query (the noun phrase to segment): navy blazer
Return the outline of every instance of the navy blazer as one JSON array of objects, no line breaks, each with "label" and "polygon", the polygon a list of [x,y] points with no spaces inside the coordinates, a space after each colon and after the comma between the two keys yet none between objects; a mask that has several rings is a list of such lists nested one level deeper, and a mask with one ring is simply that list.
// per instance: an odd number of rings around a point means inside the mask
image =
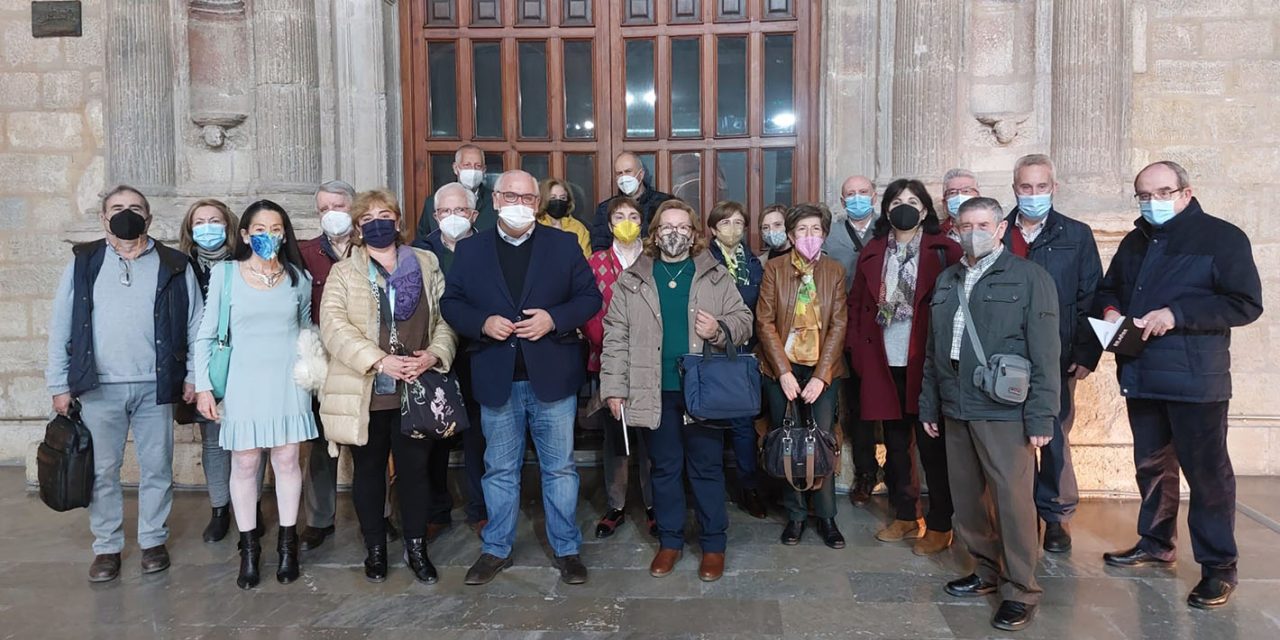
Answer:
[{"label": "navy blazer", "polygon": [[[504,242],[494,228],[458,242],[440,306],[445,320],[460,335],[470,339],[473,396],[484,406],[495,407],[505,404],[510,397],[517,345],[522,349],[528,376],[537,399],[548,403],[575,395],[585,380],[585,348],[577,330],[599,311],[603,300],[575,235],[539,224],[527,242],[534,243],[524,289],[518,299],[511,295],[498,261],[497,242]],[[515,322],[523,318],[524,309],[543,309],[550,315],[556,328],[537,341],[522,340],[512,335],[505,341],[497,342],[483,333],[485,320],[495,314]]]}]

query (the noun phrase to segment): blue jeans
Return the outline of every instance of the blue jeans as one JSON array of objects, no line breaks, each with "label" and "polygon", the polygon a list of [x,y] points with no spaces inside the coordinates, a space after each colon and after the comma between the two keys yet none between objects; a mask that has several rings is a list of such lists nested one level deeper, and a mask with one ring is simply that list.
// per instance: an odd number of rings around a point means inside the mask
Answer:
[{"label": "blue jeans", "polygon": [[138,492],[138,543],[143,550],[167,543],[169,531],[166,523],[172,504],[172,461],[174,442],[173,405],[156,405],[156,382],[143,383],[123,383],[105,384],[80,396],[81,415],[92,436],[95,472],[93,495],[89,508],[90,527],[95,538],[93,549],[95,554],[120,553],[124,547],[124,503],[120,477],[128,433],[132,427],[140,477]]},{"label": "blue jeans", "polygon": [[684,408],[681,392],[663,391],[662,396],[661,421],[658,428],[645,433],[652,466],[651,479],[655,513],[661,549],[683,549],[686,506],[684,479],[687,474],[695,499],[695,513],[700,529],[699,541],[703,553],[723,553],[726,547],[728,520],[725,498],[725,481],[723,463],[724,430],[683,424]]},{"label": "blue jeans", "polygon": [[494,407],[481,405],[481,421],[486,443],[483,489],[489,520],[482,532],[482,552],[502,558],[509,557],[516,535],[516,520],[518,513],[522,467],[526,442],[526,428],[532,437],[540,464],[547,537],[556,557],[578,554],[582,534],[576,526],[576,510],[579,487],[579,478],[573,458],[573,435],[577,403],[574,395],[551,402],[543,402],[537,398],[529,381],[515,381],[506,404]]}]

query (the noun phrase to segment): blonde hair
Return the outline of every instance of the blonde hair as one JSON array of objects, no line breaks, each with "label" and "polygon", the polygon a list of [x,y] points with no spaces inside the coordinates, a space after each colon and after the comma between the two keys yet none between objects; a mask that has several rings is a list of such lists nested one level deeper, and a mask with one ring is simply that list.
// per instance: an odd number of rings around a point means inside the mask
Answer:
[{"label": "blonde hair", "polygon": [[663,202],[655,212],[650,221],[647,235],[643,244],[643,252],[651,258],[660,258],[660,249],[656,246],[657,232],[663,213],[669,210],[676,209],[686,212],[693,227],[692,243],[689,252],[690,257],[696,256],[706,248],[707,242],[705,228],[700,217],[690,204],[675,198]]},{"label": "blonde hair", "polygon": [[540,216],[547,213],[548,205],[550,198],[551,189],[558,186],[565,190],[568,197],[568,209],[566,217],[572,216],[575,209],[576,205],[572,190],[567,182],[561,180],[556,178],[549,178],[539,182],[539,188],[540,202],[538,214]]},{"label": "blonde hair", "polygon": [[[374,208],[385,208],[392,212],[398,225],[403,219],[397,198],[389,190],[381,189],[360,192],[356,197],[350,212],[353,228],[359,230],[359,219]],[[397,244],[407,244],[407,235],[405,229],[401,228],[397,235]],[[362,234],[356,233],[351,238],[352,245],[359,246],[364,246]]]},{"label": "blonde hair", "polygon": [[239,223],[238,218],[234,215],[226,204],[219,200],[210,198],[197,200],[189,207],[183,219],[179,233],[179,250],[186,254],[190,255],[194,249],[195,245],[193,234],[193,218],[196,211],[201,208],[206,206],[215,208],[222,214],[227,230],[225,243],[229,252],[234,252],[239,235],[237,231]]}]

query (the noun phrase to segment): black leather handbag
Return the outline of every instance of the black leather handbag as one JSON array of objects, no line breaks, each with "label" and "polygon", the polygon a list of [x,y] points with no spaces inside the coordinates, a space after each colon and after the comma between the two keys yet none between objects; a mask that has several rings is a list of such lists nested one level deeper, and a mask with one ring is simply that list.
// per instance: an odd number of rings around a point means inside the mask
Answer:
[{"label": "black leather handbag", "polygon": [[53,510],[63,512],[78,508],[88,507],[92,499],[94,483],[94,458],[91,434],[81,418],[79,402],[73,400],[67,416],[59,415],[48,423],[44,439],[38,447],[36,463],[40,498]]},{"label": "black leather handbag", "polygon": [[785,480],[796,491],[818,490],[834,471],[837,453],[836,442],[832,433],[818,429],[810,408],[802,426],[796,424],[796,417],[801,413],[795,401],[789,403],[781,425],[771,430],[766,436],[761,454],[765,471],[774,477]]}]

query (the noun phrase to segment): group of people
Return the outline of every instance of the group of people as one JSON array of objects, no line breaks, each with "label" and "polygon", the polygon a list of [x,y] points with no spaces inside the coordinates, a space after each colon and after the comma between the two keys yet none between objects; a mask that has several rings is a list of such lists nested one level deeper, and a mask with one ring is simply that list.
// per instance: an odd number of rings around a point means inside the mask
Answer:
[{"label": "group of people", "polygon": [[[1013,168],[1014,210],[982,195],[973,172],[949,170],[938,201],[918,179],[894,179],[882,191],[863,175],[845,179],[836,215],[819,203],[769,206],[755,218],[740,202],[720,202],[705,218],[691,205],[655,190],[637,156],[625,152],[614,161],[618,192],[597,205],[589,226],[577,218],[570,185],[511,170],[486,184],[483,151],[467,144],[454,155],[457,180],[435,190],[412,237],[395,195],[327,181],[315,192],[321,235],[299,243],[288,212],[268,199],[250,204],[239,217],[216,199],[194,202],[183,219],[178,250],[150,239],[151,205],[136,188],[117,186],[101,200],[105,239],[75,247],[54,300],[47,379],[56,413],[78,412],[94,437],[96,479],[89,523],[95,538],[91,582],[118,578],[124,544],[120,466],[131,427],[141,470],[138,533],[143,573],[166,570],[175,411],[199,423],[212,515],[203,539],[221,541],[234,521],[240,539],[239,587],[252,588],[260,581],[262,471],[271,462],[278,513],[277,581],[299,578],[299,552],[317,548],[333,533],[338,447],[349,447],[354,465],[352,497],[367,552],[363,571],[371,582],[387,578],[389,541],[401,536],[405,566],[423,583],[437,581],[426,544],[452,522],[447,470],[454,439],[462,446],[466,520],[484,543],[465,583],[486,584],[511,565],[527,437],[537,451],[548,544],[564,583],[588,581],[576,516],[580,484],[572,453],[580,395],[590,395],[604,429],[603,474],[606,503],[594,535],[607,539],[625,522],[631,461],[639,478],[648,531],[659,542],[649,570],[657,578],[674,572],[688,536],[686,483],[693,499],[702,581],[722,577],[728,538],[726,446],[732,449],[740,508],[766,519],[772,486],[759,470],[757,416],[706,425],[685,412],[679,358],[705,347],[754,349],[764,380],[765,425],[802,414],[849,444],[855,466],[849,501],[865,507],[882,474],[894,518],[874,535],[885,544],[908,541],[919,556],[940,553],[958,539],[976,562],[974,573],[944,585],[956,598],[1000,593],[993,626],[1012,631],[1029,625],[1042,592],[1034,576],[1039,552],[1067,553],[1078,496],[1069,445],[1076,383],[1096,369],[1103,350],[1088,319],[1133,317],[1148,345],[1138,356],[1116,356],[1121,390],[1127,401],[1142,501],[1136,546],[1104,556],[1115,567],[1172,565],[1180,466],[1191,488],[1191,542],[1204,577],[1187,599],[1195,607],[1221,606],[1236,585],[1233,478],[1226,447],[1230,331],[1262,314],[1259,277],[1245,233],[1202,210],[1184,169],[1169,160],[1148,165],[1133,181],[1139,216],[1105,273],[1089,226],[1056,210],[1054,165],[1046,155],[1025,155]],[[430,372],[457,375],[471,427],[451,439],[417,438],[401,429],[402,390]],[[810,521],[824,545],[842,549],[833,478],[810,491],[782,488],[782,544],[798,545]],[[982,381],[998,357],[1027,363],[1019,400],[1002,397]],[[875,459],[878,439],[887,448],[883,471]],[[923,501],[917,455],[929,491]],[[752,251],[753,229],[764,252]]]}]

